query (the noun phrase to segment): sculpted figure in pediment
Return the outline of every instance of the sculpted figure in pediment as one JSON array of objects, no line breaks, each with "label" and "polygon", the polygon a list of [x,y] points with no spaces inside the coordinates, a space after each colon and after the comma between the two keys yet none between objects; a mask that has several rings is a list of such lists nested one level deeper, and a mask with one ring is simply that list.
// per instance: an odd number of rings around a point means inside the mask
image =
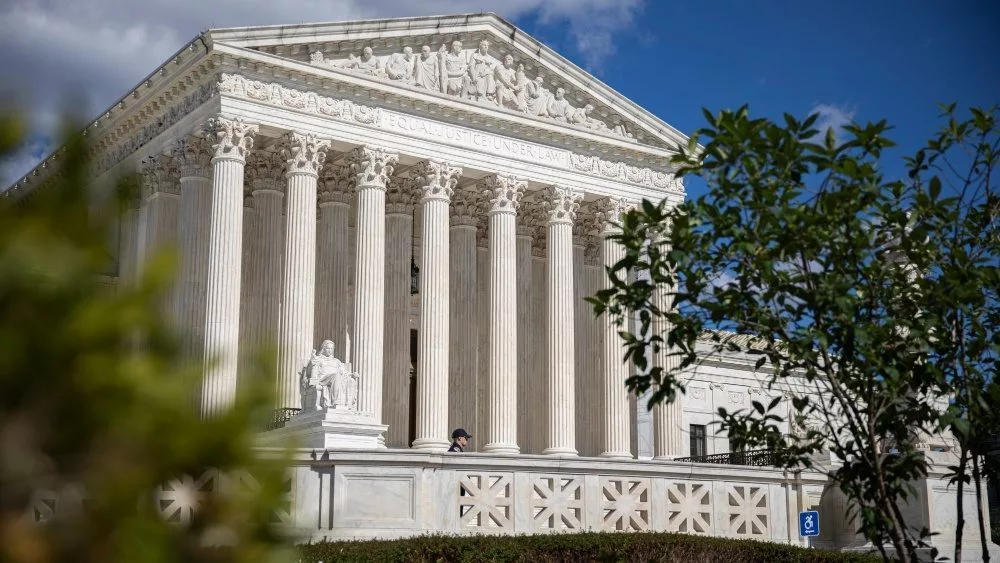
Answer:
[{"label": "sculpted figure in pediment", "polygon": [[414,71],[416,60],[411,46],[405,46],[402,53],[396,53],[390,56],[385,68],[386,75],[393,80],[403,81],[408,84],[412,84],[414,77]]},{"label": "sculpted figure in pediment", "polygon": [[582,108],[573,108],[567,116],[567,121],[572,124],[579,125],[590,129],[602,131],[609,131],[608,126],[602,121],[594,118],[590,116],[594,109],[593,105],[587,104]]},{"label": "sculpted figure in pediment", "polygon": [[527,112],[528,91],[533,82],[527,78],[523,64],[519,63],[515,75],[515,83],[517,87],[516,96],[516,109],[523,112]]},{"label": "sculpted figure in pediment", "polygon": [[555,95],[549,101],[547,108],[548,115],[553,118],[559,121],[566,122],[570,113],[574,108],[570,105],[569,101],[565,99],[565,90],[561,87],[556,89]]},{"label": "sculpted figure in pediment", "polygon": [[462,52],[462,42],[457,40],[452,43],[451,50],[444,53],[442,58],[443,66],[443,91],[447,94],[461,96],[468,78],[468,63]]},{"label": "sculpted figure in pediment", "polygon": [[522,100],[521,91],[523,87],[523,83],[520,78],[524,78],[523,69],[523,65],[521,65],[515,70],[513,57],[509,54],[504,57],[504,64],[495,66],[495,74],[496,91],[495,102],[500,106],[516,109],[520,109]]},{"label": "sculpted figure in pediment", "polygon": [[534,116],[548,116],[548,107],[551,94],[543,85],[544,81],[543,76],[537,76],[534,81],[526,84],[526,101],[525,110],[527,114]]},{"label": "sculpted figure in pediment", "polygon": [[366,74],[377,75],[382,74],[381,61],[374,55],[371,46],[367,46],[363,49],[361,57],[357,57],[353,53],[349,55],[348,60],[343,64],[343,68]]},{"label": "sculpted figure in pediment", "polygon": [[431,52],[431,48],[425,45],[421,48],[421,52],[414,62],[413,73],[413,82],[416,86],[439,92],[441,89],[440,81],[441,73],[439,65],[439,58],[436,54]]},{"label": "sculpted figure in pediment", "polygon": [[477,49],[469,55],[468,70],[468,79],[465,86],[465,96],[471,99],[479,101],[495,98],[496,94],[496,82],[494,76],[494,68],[498,66],[498,61],[488,53],[489,41],[484,39],[480,41]]}]

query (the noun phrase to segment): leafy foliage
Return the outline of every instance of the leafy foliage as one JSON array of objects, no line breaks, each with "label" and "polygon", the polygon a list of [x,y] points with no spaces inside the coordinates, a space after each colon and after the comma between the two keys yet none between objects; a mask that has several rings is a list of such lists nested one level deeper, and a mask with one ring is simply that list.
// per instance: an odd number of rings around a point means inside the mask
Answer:
[{"label": "leafy foliage", "polygon": [[[0,559],[7,561],[267,561],[285,549],[266,522],[281,495],[280,464],[264,464],[253,457],[248,421],[269,404],[266,390],[247,385],[230,413],[202,421],[193,405],[202,371],[179,360],[175,338],[157,306],[169,287],[173,260],[169,253],[153,257],[136,288],[114,288],[94,273],[108,270],[107,242],[118,218],[119,202],[133,193],[101,193],[88,186],[86,145],[78,135],[70,139],[58,158],[62,164],[51,182],[24,198],[0,197]],[[156,486],[185,474],[200,475],[210,469],[226,471],[238,468],[251,470],[261,486],[260,494],[238,495],[221,492],[204,501],[189,526],[166,523],[153,503]],[[54,518],[42,523],[33,522],[29,508],[36,495],[47,490],[57,495]],[[0,116],[0,159],[20,141],[18,120]],[[209,547],[221,543],[232,547],[221,551]]]},{"label": "leafy foliage", "polygon": [[331,561],[376,563],[381,562],[539,562],[601,561],[670,562],[695,563],[721,561],[740,561],[861,563],[877,561],[874,557],[865,554],[830,552],[767,542],[716,538],[683,534],[659,533],[575,533],[528,536],[500,537],[475,536],[469,537],[429,536],[389,541],[323,542],[302,546],[300,550],[303,562]]},{"label": "leafy foliage", "polygon": [[[910,528],[900,507],[916,493],[912,483],[927,474],[926,439],[942,426],[970,428],[999,408],[987,395],[969,388],[973,380],[981,390],[995,375],[997,348],[997,198],[990,173],[996,164],[995,110],[973,110],[969,120],[956,120],[953,107],[946,108],[947,126],[907,163],[907,178],[885,178],[881,164],[884,151],[892,146],[886,122],[845,126],[840,142],[832,130],[817,131],[815,114],[801,121],[785,114],[783,124],[751,117],[747,108],[705,115],[708,123],[674,159],[682,175],[700,175],[708,184],[708,194],[671,209],[648,201],[624,217],[622,233],[614,237],[625,247],[626,257],[609,269],[614,286],[594,296],[595,312],[620,316],[633,310],[641,320],[638,332],[622,331],[631,357],[640,373],[627,382],[634,392],[652,391],[651,406],[683,390],[678,374],[708,353],[738,352],[757,356],[756,367],[769,387],[792,396],[786,416],[778,399],[746,411],[719,410],[720,426],[736,445],[778,450],[780,466],[813,468],[823,454],[835,462],[821,464],[853,503],[861,532],[877,546],[891,545],[903,561],[912,559],[929,531]],[[945,158],[969,142],[974,146],[956,195],[943,195]],[[674,369],[647,366],[649,358],[665,349],[677,359]],[[941,418],[951,398],[965,395],[968,407],[954,406],[951,418]],[[629,283],[630,270],[648,273]],[[670,327],[658,334],[655,321]]]}]

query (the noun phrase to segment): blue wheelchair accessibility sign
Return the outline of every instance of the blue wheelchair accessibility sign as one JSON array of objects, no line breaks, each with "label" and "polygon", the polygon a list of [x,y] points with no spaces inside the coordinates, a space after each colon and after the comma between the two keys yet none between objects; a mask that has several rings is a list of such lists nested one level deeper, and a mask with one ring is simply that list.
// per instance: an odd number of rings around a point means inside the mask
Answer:
[{"label": "blue wheelchair accessibility sign", "polygon": [[818,511],[801,511],[799,517],[799,530],[800,536],[809,537],[818,536],[820,532],[819,519],[819,515]]}]

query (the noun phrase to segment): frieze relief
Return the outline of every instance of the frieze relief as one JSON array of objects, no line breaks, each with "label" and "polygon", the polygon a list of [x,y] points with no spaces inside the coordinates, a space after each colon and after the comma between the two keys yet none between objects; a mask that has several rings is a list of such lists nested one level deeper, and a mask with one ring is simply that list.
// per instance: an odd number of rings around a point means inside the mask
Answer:
[{"label": "frieze relief", "polygon": [[669,191],[684,191],[681,181],[669,173],[603,159],[599,157],[583,155],[454,125],[444,124],[375,107],[367,106],[345,99],[338,99],[311,92],[299,91],[276,83],[253,80],[237,74],[222,73],[218,88],[220,94],[302,111],[341,120],[419,135],[455,144],[468,146],[499,155],[535,161],[545,164],[586,173],[596,176]]},{"label": "frieze relief", "polygon": [[564,87],[548,87],[543,74],[529,75],[524,61],[517,61],[511,53],[497,54],[490,51],[491,43],[488,39],[480,39],[474,48],[466,48],[461,40],[442,43],[436,51],[429,45],[422,45],[416,54],[413,46],[403,46],[402,51],[376,56],[371,46],[364,46],[359,54],[351,53],[345,58],[327,58],[321,50],[310,53],[310,64],[366,75],[521,113],[535,118],[551,120],[580,128],[608,134],[627,139],[636,139],[635,135],[618,115],[597,117],[594,103],[587,103],[584,97],[575,92],[576,105],[571,102]]}]

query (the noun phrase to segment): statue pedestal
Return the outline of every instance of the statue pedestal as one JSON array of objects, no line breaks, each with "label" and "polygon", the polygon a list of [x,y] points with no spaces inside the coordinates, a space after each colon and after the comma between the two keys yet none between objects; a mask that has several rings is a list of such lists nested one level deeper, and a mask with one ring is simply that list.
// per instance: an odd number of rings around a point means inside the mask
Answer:
[{"label": "statue pedestal", "polygon": [[289,446],[304,448],[342,450],[357,450],[386,448],[379,437],[387,430],[388,426],[377,422],[372,415],[351,410],[330,408],[322,411],[301,412],[289,419],[285,426],[259,435],[258,442],[260,446],[272,446],[276,447]]}]

